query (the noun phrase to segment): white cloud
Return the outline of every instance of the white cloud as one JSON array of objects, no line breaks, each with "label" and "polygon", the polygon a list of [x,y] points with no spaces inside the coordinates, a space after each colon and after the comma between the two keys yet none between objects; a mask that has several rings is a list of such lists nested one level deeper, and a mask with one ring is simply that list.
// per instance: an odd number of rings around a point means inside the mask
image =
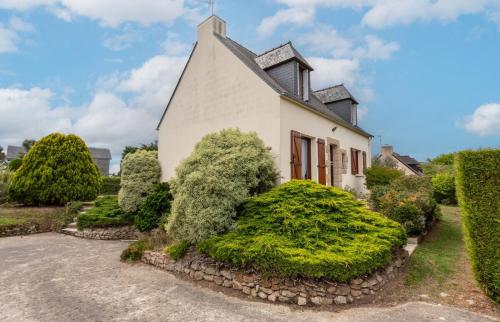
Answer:
[{"label": "white cloud", "polygon": [[283,9],[278,11],[272,16],[264,18],[261,22],[257,29],[258,33],[264,36],[272,34],[278,27],[284,24],[292,24],[295,26],[302,26],[313,22],[314,16],[314,9],[305,7],[295,7],[293,8]]},{"label": "white cloud", "polygon": [[[399,0],[287,0],[276,0],[276,2],[289,6],[286,10],[302,8],[304,10],[314,10],[318,7],[345,8],[350,8],[356,10],[366,10],[362,20],[363,25],[374,28],[382,28],[401,25],[408,25],[412,23],[419,22],[433,21],[448,22],[453,21],[464,15],[479,14],[488,14],[491,10],[500,9],[500,1],[496,0]],[[290,21],[282,21],[281,24],[290,23]]]},{"label": "white cloud", "polygon": [[357,60],[341,59],[318,57],[308,57],[307,60],[315,69],[311,75],[312,88],[318,89],[341,83],[345,83],[347,86],[351,86],[356,81],[358,77],[359,62]]},{"label": "white cloud", "polygon": [[162,47],[168,55],[177,55],[186,54],[189,50],[191,47],[190,45],[180,40],[180,35],[173,32],[167,32],[167,37]]},{"label": "white cloud", "polygon": [[9,22],[5,25],[0,24],[0,53],[18,52],[18,45],[21,41],[20,33],[34,31],[34,27],[32,24],[28,23],[17,17],[12,17]]},{"label": "white cloud", "polygon": [[308,49],[321,53],[332,53],[334,57],[343,57],[348,56],[351,51],[353,44],[352,40],[346,38],[339,34],[335,28],[325,25],[320,25],[312,31],[304,33],[298,37],[298,43],[300,44],[307,45]]},{"label": "white cloud", "polygon": [[368,46],[359,48],[355,51],[355,55],[359,58],[363,59],[378,60],[386,60],[391,58],[394,53],[400,49],[399,43],[395,42],[386,42],[378,37],[373,35],[368,35],[365,37],[366,45]]},{"label": "white cloud", "polygon": [[120,51],[131,47],[135,43],[142,39],[142,35],[139,31],[134,29],[130,26],[125,27],[123,32],[113,36],[108,37],[104,39],[103,44],[106,48],[116,51]]},{"label": "white cloud", "polygon": [[369,111],[370,110],[366,107],[358,107],[357,114],[358,121],[362,120],[368,113]]},{"label": "white cloud", "polygon": [[171,23],[186,12],[189,13],[190,8],[185,7],[185,0],[150,0],[134,1],[112,0],[0,0],[0,9],[11,9],[23,11],[29,10],[39,7],[44,7],[58,17],[69,22],[76,16],[80,16],[99,21],[103,26],[116,27],[125,22],[134,22],[143,25],[150,25],[154,23]]},{"label": "white cloud", "polygon": [[475,110],[473,114],[468,116],[465,118],[464,127],[468,132],[476,134],[483,136],[490,135],[500,134],[500,103],[491,103],[489,104],[481,105]]}]

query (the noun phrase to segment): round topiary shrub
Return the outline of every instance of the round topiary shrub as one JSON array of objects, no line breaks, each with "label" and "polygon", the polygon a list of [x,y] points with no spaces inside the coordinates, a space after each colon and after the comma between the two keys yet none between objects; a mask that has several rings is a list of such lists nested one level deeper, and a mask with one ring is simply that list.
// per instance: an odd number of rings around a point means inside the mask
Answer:
[{"label": "round topiary shrub", "polygon": [[120,190],[118,196],[118,202],[120,207],[126,212],[132,213],[137,211],[139,207],[145,200],[149,194],[153,192],[155,184],[159,183],[160,180],[161,170],[157,157],[157,152],[155,151],[138,150],[138,151],[126,155],[121,164],[121,177]]},{"label": "round topiary shrub", "polygon": [[67,135],[55,133],[47,136],[36,142],[23,159],[22,165],[15,173],[9,188],[9,197],[14,201],[28,205],[63,205],[70,201],[83,201],[96,199],[102,183],[99,172],[84,141],[76,135]]},{"label": "round topiary shrub", "polygon": [[139,207],[139,210],[134,220],[134,224],[137,229],[142,232],[150,231],[153,229],[158,228],[163,216],[167,214],[170,210],[172,197],[170,193],[169,185],[166,183],[160,183],[155,186],[154,190]]},{"label": "round topiary shrub", "polygon": [[367,209],[363,202],[358,201],[349,193],[337,188],[321,185],[308,180],[293,180],[259,196],[251,198],[243,204],[233,230],[221,235],[213,236],[197,245],[199,250],[218,260],[268,273],[291,277],[298,276],[316,278],[326,277],[343,282],[370,272],[385,265],[391,260],[393,248],[406,244],[406,235],[402,226],[380,214]]},{"label": "round topiary shrub", "polygon": [[441,172],[443,173],[439,173],[432,177],[431,181],[434,194],[434,196],[437,202],[445,204],[456,204],[457,202],[456,198],[455,185],[455,179],[454,175],[446,172]]},{"label": "round topiary shrub", "polygon": [[224,232],[233,226],[237,206],[250,196],[267,190],[274,186],[277,177],[271,153],[255,133],[242,133],[238,130],[232,129],[227,129],[220,132],[207,135],[197,144],[193,153],[180,164],[176,170],[177,177],[171,182],[171,187],[174,197],[171,214],[167,226],[168,233],[174,238],[194,243],[203,240],[212,235]]}]

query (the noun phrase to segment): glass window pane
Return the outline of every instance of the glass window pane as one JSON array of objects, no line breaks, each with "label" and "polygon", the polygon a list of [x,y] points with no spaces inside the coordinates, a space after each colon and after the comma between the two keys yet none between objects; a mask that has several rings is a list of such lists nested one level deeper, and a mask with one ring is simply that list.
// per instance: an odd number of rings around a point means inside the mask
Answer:
[{"label": "glass window pane", "polygon": [[302,139],[302,163],[301,168],[302,178],[305,179],[309,177],[308,171],[309,167],[309,158],[308,147],[309,141],[306,139]]}]

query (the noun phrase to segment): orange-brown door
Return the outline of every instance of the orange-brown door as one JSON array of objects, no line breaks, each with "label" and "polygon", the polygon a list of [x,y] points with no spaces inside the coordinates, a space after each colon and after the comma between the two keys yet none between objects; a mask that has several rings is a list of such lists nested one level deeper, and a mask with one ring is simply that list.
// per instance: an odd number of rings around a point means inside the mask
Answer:
[{"label": "orange-brown door", "polygon": [[302,178],[301,169],[301,153],[302,149],[301,148],[302,146],[301,135],[300,133],[295,131],[291,131],[291,179],[300,179]]}]

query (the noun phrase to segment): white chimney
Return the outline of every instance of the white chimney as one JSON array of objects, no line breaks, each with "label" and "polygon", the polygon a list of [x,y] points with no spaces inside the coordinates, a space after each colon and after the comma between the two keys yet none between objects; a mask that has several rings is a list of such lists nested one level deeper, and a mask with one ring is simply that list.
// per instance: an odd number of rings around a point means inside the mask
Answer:
[{"label": "white chimney", "polygon": [[214,33],[216,33],[224,37],[226,37],[226,22],[220,18],[214,15],[212,15],[204,21],[198,25],[197,29],[198,37],[198,41],[199,41],[205,37],[210,35]]}]

